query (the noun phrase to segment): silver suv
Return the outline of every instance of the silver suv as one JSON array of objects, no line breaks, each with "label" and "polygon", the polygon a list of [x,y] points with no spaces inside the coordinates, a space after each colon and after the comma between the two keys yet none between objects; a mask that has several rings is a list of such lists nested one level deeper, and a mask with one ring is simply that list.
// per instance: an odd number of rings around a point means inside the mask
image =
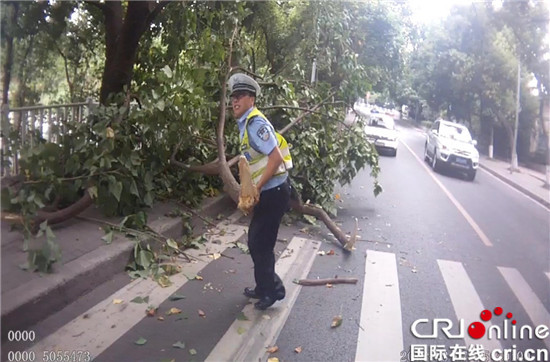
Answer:
[{"label": "silver suv", "polygon": [[437,171],[445,167],[455,169],[466,173],[468,180],[474,181],[479,163],[479,152],[475,147],[477,143],[471,136],[467,128],[463,125],[443,120],[437,120],[433,124],[427,135],[425,146],[424,155],[425,160],[429,161],[434,171]]}]

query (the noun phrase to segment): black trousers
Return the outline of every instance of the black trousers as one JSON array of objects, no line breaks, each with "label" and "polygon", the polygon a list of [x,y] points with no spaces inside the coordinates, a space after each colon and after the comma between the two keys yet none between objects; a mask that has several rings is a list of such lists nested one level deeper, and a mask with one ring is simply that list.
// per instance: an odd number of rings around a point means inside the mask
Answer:
[{"label": "black trousers", "polygon": [[288,180],[277,187],[261,192],[259,202],[254,208],[253,216],[249,226],[248,239],[249,250],[254,264],[254,274],[256,285],[255,291],[259,296],[284,297],[285,293],[285,289],[280,278],[275,272],[275,260],[274,249],[281,220],[285,212],[288,208],[290,197],[290,188]]}]

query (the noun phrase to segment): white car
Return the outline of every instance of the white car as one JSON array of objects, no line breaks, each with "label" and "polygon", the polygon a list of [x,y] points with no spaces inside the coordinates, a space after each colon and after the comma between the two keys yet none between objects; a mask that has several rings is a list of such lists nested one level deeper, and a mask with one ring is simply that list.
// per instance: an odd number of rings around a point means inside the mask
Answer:
[{"label": "white car", "polygon": [[398,141],[398,132],[396,128],[394,119],[390,116],[378,113],[371,113],[365,130],[366,136],[369,141],[373,143],[378,152],[385,151],[389,151],[390,155],[394,157],[397,155]]},{"label": "white car", "polygon": [[436,120],[427,135],[425,146],[424,157],[426,161],[430,161],[433,170],[437,171],[445,167],[461,171],[466,173],[468,180],[473,181],[475,178],[477,169],[479,165],[479,153],[476,148],[477,142],[473,140],[470,133],[467,128],[463,125],[443,120]]}]

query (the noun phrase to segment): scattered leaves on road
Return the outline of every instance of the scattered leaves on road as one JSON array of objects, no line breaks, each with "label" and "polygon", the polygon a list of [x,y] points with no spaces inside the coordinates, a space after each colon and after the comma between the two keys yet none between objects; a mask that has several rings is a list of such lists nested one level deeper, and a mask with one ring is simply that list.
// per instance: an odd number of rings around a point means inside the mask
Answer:
[{"label": "scattered leaves on road", "polygon": [[241,326],[237,329],[238,334],[241,335],[245,333],[247,331],[246,328],[245,328]]},{"label": "scattered leaves on road", "polygon": [[334,286],[332,284],[328,283],[326,285],[327,288],[331,288]]},{"label": "scattered leaves on road", "polygon": [[172,346],[172,347],[181,349],[185,349],[186,346],[184,342],[179,341],[175,343]]},{"label": "scattered leaves on road", "polygon": [[299,347],[297,347],[293,350],[297,353],[301,353],[302,352],[302,348],[300,345]]},{"label": "scattered leaves on road", "polygon": [[141,337],[139,339],[134,342],[137,345],[143,345],[147,343],[147,340],[145,338]]},{"label": "scattered leaves on road", "polygon": [[197,276],[196,275],[194,279],[199,280],[203,280],[203,277],[198,275]]},{"label": "scattered leaves on road", "polygon": [[168,312],[167,310],[166,315],[172,315],[179,314],[183,311],[181,309],[173,307],[174,308],[171,308]]},{"label": "scattered leaves on road", "polygon": [[157,319],[160,321],[164,321],[165,319],[163,316],[159,316]]},{"label": "scattered leaves on road", "polygon": [[199,309],[198,310],[198,315],[203,318],[207,317],[206,316],[206,314],[203,310]]},{"label": "scattered leaves on road", "polygon": [[189,352],[191,355],[196,355],[197,353],[198,352],[194,349],[190,349]]},{"label": "scattered leaves on road", "polygon": [[136,297],[129,302],[131,302],[141,304],[150,302],[149,301],[149,296],[143,297],[139,296],[137,297]]},{"label": "scattered leaves on road", "polygon": [[330,251],[325,254],[330,256],[332,255],[336,255],[335,254],[334,250],[331,249]]},{"label": "scattered leaves on road", "polygon": [[171,295],[169,299],[171,300],[169,301],[175,301],[187,298],[183,295],[178,294],[174,294],[172,295]]},{"label": "scattered leaves on road", "polygon": [[113,304],[119,304],[123,303],[123,300],[121,299],[114,299],[113,302]]},{"label": "scattered leaves on road", "polygon": [[279,362],[279,359],[276,357],[270,357],[272,358],[268,358],[267,362]]},{"label": "scattered leaves on road", "polygon": [[163,275],[159,277],[158,276],[157,283],[163,288],[164,288],[168,287],[172,285],[172,283],[168,276],[167,275]]},{"label": "scattered leaves on road", "polygon": [[278,346],[271,346],[273,347],[268,347],[267,350],[267,352],[271,354],[275,353],[279,350]]},{"label": "scattered leaves on road", "polygon": [[342,323],[342,316],[340,315],[333,317],[331,324],[331,328],[335,328],[339,327]]}]

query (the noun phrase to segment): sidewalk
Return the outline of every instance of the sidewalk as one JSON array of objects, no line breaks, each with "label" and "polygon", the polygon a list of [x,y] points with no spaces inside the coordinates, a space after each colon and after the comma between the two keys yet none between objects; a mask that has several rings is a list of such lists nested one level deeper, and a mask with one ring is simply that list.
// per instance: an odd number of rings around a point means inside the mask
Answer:
[{"label": "sidewalk", "polygon": [[[120,235],[113,238],[112,243],[107,245],[101,238],[105,235],[101,223],[91,220],[95,219],[118,224],[122,218],[105,218],[92,206],[78,217],[58,225],[52,228],[62,252],[62,260],[54,265],[54,270],[51,274],[23,271],[20,266],[26,262],[27,254],[22,250],[23,238],[21,231],[12,231],[9,223],[1,222],[1,302],[2,342],[6,339],[8,330],[24,330],[76,300],[112,278],[116,274],[123,272],[133,252],[135,242]],[[148,211],[148,226],[167,237],[178,238],[182,236],[182,218],[165,216],[170,212],[180,209],[186,212],[185,208],[175,203],[161,203]],[[213,226],[203,220],[203,218],[215,219],[220,214],[226,217],[235,211],[236,207],[232,200],[224,194],[215,198],[207,199],[195,212],[202,217],[195,215],[190,219],[195,234],[200,235]]]},{"label": "sidewalk", "polygon": [[510,163],[485,156],[480,156],[480,167],[493,175],[549,208],[550,208],[550,190],[544,187],[546,176],[545,174],[523,167],[519,167],[519,172],[510,172]]}]

